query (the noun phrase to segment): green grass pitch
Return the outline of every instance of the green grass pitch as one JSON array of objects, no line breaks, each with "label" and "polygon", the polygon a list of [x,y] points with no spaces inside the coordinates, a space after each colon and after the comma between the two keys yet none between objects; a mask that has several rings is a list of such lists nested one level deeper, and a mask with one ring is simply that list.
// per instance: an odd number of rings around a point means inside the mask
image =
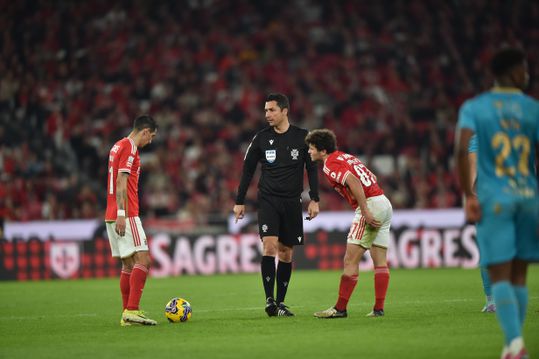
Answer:
[{"label": "green grass pitch", "polygon": [[[349,357],[382,358],[497,358],[501,353],[502,335],[494,315],[479,313],[484,302],[479,270],[450,269],[392,270],[386,306],[386,316],[382,318],[365,318],[373,303],[373,272],[360,273],[359,283],[351,299],[348,319],[318,320],[311,315],[314,311],[325,309],[335,302],[340,272],[298,271],[293,273],[287,303],[297,316],[290,318],[268,318],[263,310],[264,300],[259,274],[204,276],[189,276],[161,279],[148,278],[141,306],[160,323],[155,327],[119,327],[121,305],[117,279],[28,282],[0,282],[0,358],[254,358],[345,358]],[[530,298],[524,334],[531,357],[539,357],[539,266],[533,265],[529,272],[529,288]],[[169,324],[164,317],[163,311],[167,300],[178,295],[190,301],[193,307],[193,318],[187,323]]]}]

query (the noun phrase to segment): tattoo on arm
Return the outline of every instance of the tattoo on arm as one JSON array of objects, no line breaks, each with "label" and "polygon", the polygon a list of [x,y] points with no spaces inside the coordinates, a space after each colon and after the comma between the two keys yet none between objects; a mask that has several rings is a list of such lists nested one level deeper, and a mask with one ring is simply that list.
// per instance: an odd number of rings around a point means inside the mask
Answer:
[{"label": "tattoo on arm", "polygon": [[120,210],[125,209],[125,204],[127,201],[127,179],[129,175],[126,173],[120,173],[117,180],[116,187],[116,195],[117,209]]}]

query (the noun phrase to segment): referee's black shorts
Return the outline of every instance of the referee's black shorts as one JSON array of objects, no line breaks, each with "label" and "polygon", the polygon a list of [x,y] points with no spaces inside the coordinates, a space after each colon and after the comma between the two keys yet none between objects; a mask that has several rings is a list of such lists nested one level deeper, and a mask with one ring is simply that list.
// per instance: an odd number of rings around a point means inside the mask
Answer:
[{"label": "referee's black shorts", "polygon": [[258,199],[259,203],[258,218],[259,233],[261,238],[268,236],[277,236],[281,243],[288,246],[304,245],[303,224],[303,217],[302,219],[303,208],[301,198],[290,198],[264,195],[259,193]]}]

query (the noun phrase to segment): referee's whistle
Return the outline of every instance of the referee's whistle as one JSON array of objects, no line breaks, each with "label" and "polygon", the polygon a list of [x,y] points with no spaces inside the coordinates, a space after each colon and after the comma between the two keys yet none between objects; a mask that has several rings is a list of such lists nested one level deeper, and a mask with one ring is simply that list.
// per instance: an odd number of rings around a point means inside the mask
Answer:
[{"label": "referee's whistle", "polygon": [[306,216],[305,219],[305,220],[309,220],[309,222],[312,218],[310,216]]}]

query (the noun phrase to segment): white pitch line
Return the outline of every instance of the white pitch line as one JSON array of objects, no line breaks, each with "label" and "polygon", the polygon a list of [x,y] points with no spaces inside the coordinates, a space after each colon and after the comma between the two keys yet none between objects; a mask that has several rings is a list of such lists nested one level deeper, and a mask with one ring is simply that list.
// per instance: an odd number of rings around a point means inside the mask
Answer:
[{"label": "white pitch line", "polygon": [[[4,317],[0,316],[0,321],[15,320],[37,320],[53,318],[62,318],[85,317],[97,317],[98,313],[81,313],[77,314],[73,314],[38,316],[6,316]],[[392,306],[411,305],[415,304],[419,305],[424,304],[449,303],[470,302],[481,301],[481,299],[473,298],[475,299],[465,298],[453,298],[455,299],[431,300],[432,301],[424,300],[420,300],[400,301],[391,303]],[[244,311],[259,311],[263,309],[264,305],[253,307],[225,308],[217,310],[209,309],[194,310],[194,313],[231,312]],[[348,307],[358,307],[370,304],[366,302],[364,303],[349,303]],[[292,309],[301,308],[305,308],[305,305],[292,305]],[[528,298],[534,300],[539,299],[539,296],[531,296]],[[312,304],[314,307],[316,304]]]},{"label": "white pitch line", "polygon": [[[415,304],[419,305],[424,304],[449,303],[469,302],[473,302],[477,301],[481,302],[481,299],[457,298],[452,299],[436,300],[429,301],[425,300],[407,301],[399,301],[391,304],[393,306],[397,306]],[[226,308],[221,309],[217,310],[206,309],[198,310],[194,310],[194,313],[226,312],[243,311],[259,311],[265,307],[262,305],[257,307]],[[366,305],[370,305],[370,303],[349,303],[347,307],[358,307]],[[305,305],[291,305],[291,309],[301,308],[305,308]],[[539,299],[539,296],[530,296],[529,299]],[[312,306],[316,306],[313,303]]]},{"label": "white pitch line", "polygon": [[85,317],[98,317],[97,313],[81,313],[77,314],[69,314],[51,315],[47,315],[25,316],[11,316],[1,317],[0,315],[0,321],[5,320],[39,320],[51,318],[62,318]]}]

